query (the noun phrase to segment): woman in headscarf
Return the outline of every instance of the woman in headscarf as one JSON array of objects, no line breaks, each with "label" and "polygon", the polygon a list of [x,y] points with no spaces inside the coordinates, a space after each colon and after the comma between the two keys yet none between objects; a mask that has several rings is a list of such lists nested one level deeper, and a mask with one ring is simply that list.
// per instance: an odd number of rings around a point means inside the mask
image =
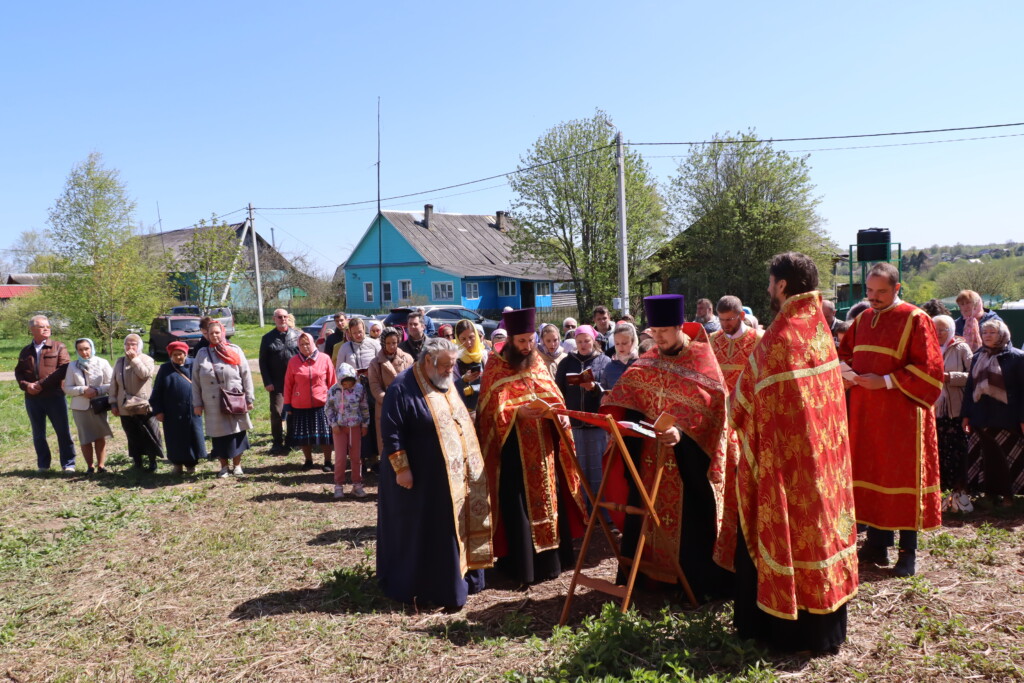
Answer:
[{"label": "woman in headscarf", "polygon": [[154,417],[148,400],[151,395],[156,368],[154,360],[142,352],[142,338],[136,334],[129,334],[124,341],[124,355],[117,360],[113,369],[110,390],[111,413],[119,417],[127,439],[129,454],[136,468],[143,468],[142,459],[144,455],[149,457],[148,471],[155,471],[157,467],[156,460],[163,457],[163,452],[158,424]]},{"label": "woman in headscarf", "polygon": [[[92,408],[91,399],[108,395],[112,374],[112,368],[107,360],[96,355],[92,339],[80,338],[75,341],[75,348],[78,356],[76,361],[70,364],[64,384],[65,393],[71,397],[71,408],[81,447],[88,467],[87,475],[106,472],[106,439],[112,436],[106,412],[96,413]],[[94,468],[94,451],[96,459]]]},{"label": "woman in headscarf", "polygon": [[150,401],[156,420],[163,423],[167,459],[173,464],[175,474],[181,474],[183,469],[193,475],[197,463],[208,457],[203,432],[202,418],[194,414],[192,399],[192,373],[195,361],[188,357],[189,346],[184,342],[176,341],[168,344],[166,350],[170,360],[159,368]]},{"label": "woman in headscarf", "polygon": [[940,314],[933,318],[944,361],[944,375],[943,386],[939,399],[934,405],[938,440],[941,485],[944,490],[951,490],[950,494],[943,502],[943,510],[969,512],[973,510],[970,495],[965,492],[968,453],[967,440],[960,417],[964,392],[971,366],[972,352],[964,339],[955,335],[955,323],[951,316]]},{"label": "woman in headscarf", "polygon": [[303,468],[309,470],[315,467],[312,452],[314,446],[323,452],[322,472],[334,472],[332,430],[325,413],[325,407],[330,389],[336,382],[335,366],[327,354],[319,351],[312,335],[303,331],[298,340],[298,353],[289,360],[285,376],[283,415],[287,416],[288,446],[301,448],[305,459]]},{"label": "woman in headscarf", "polygon": [[381,350],[370,364],[368,370],[368,382],[371,398],[376,402],[375,425],[378,453],[383,453],[383,447],[380,429],[380,422],[384,397],[388,387],[400,373],[412,366],[415,361],[412,356],[400,348],[401,333],[396,327],[386,327],[381,336]]},{"label": "woman in headscarf", "polygon": [[552,324],[544,324],[540,330],[540,342],[536,347],[538,352],[546,363],[552,378],[554,378],[558,364],[566,357],[566,353],[562,346],[562,340],[558,327]]},{"label": "woman in headscarf", "polygon": [[628,322],[619,322],[613,331],[614,351],[611,363],[605,368],[603,386],[606,391],[610,391],[615,385],[620,377],[639,356],[639,340],[635,326]]},{"label": "woman in headscarf", "polygon": [[980,325],[982,347],[975,354],[965,391],[962,410],[963,426],[966,433],[977,433],[983,467],[985,493],[992,498],[994,504],[1009,507],[1013,505],[1013,495],[1024,489],[1024,450],[1021,439],[1024,434],[1024,352],[1012,347],[1009,329],[1002,320],[988,320]]},{"label": "woman in headscarf", "polygon": [[[239,476],[244,473],[240,464],[242,455],[249,447],[247,431],[253,428],[249,414],[252,410],[255,398],[249,365],[241,348],[226,341],[223,326],[218,320],[211,320],[207,328],[209,346],[198,351],[193,364],[192,383],[193,414],[205,417],[205,432],[212,440],[211,456],[219,459],[221,467],[218,477],[224,478],[232,474]],[[225,392],[241,396],[242,406],[230,408],[241,412],[229,412]]]},{"label": "woman in headscarf", "polygon": [[368,332],[368,336],[372,339],[379,340],[383,332],[383,324],[378,320],[371,320],[369,323]]},{"label": "woman in headscarf", "polygon": [[482,373],[487,362],[488,354],[472,321],[463,319],[456,323],[455,332],[460,351],[454,371],[456,388],[471,416],[475,418],[475,413],[478,400]]}]

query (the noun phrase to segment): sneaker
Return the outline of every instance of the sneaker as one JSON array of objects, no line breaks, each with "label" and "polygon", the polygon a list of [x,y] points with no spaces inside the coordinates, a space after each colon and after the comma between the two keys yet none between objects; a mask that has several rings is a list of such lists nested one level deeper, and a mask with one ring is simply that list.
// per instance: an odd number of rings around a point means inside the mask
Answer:
[{"label": "sneaker", "polygon": [[236,465],[234,468],[232,473],[236,476],[242,476],[244,473],[242,468],[240,465]]},{"label": "sneaker", "polygon": [[74,465],[70,465],[63,467],[63,471],[66,472],[70,472],[72,473],[76,471]]},{"label": "sneaker", "polygon": [[353,485],[352,494],[358,498],[362,498],[366,496],[366,492],[365,491],[362,483],[357,483]]},{"label": "sneaker", "polygon": [[222,467],[218,474],[218,478],[227,478],[229,475],[231,471],[228,467],[224,466],[226,467]]},{"label": "sneaker", "polygon": [[334,490],[334,499],[342,499],[345,495],[344,491],[344,487],[340,485],[335,485]]},{"label": "sneaker", "polygon": [[954,494],[957,508],[960,512],[969,513],[974,511],[974,507],[970,495],[965,492],[958,494]]},{"label": "sneaker", "polygon": [[325,463],[322,468],[322,471],[326,473],[332,473],[334,470],[334,465],[331,463]]}]

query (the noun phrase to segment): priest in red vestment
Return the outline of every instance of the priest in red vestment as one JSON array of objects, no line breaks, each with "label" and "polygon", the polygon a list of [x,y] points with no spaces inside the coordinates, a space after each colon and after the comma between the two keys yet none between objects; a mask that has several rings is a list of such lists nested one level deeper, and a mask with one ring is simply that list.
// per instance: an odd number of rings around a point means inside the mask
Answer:
[{"label": "priest in red vestment", "polygon": [[[677,559],[697,599],[723,597],[731,592],[732,576],[713,561],[713,550],[722,523],[725,473],[729,462],[736,463],[736,444],[727,425],[726,391],[721,372],[701,324],[684,322],[683,296],[671,294],[648,297],[644,300],[646,316],[657,346],[634,362],[603,400],[602,409],[620,420],[654,422],[665,411],[676,419],[675,426],[658,434],[657,438],[629,437],[623,438],[647,490],[651,491],[660,455],[665,465],[655,506],[665,534],[650,533],[646,541],[640,571],[653,580],[671,583],[677,582],[671,559]],[[639,507],[642,499],[619,458],[609,458],[605,465],[610,469],[605,498]],[[640,516],[621,513],[612,513],[613,520],[623,533],[621,553],[632,558],[639,540],[642,522]],[[620,567],[618,581],[623,584],[629,567]]]},{"label": "priest in red vestment", "polygon": [[726,295],[719,299],[716,307],[721,328],[710,335],[710,342],[726,383],[727,392],[732,393],[740,373],[747,364],[747,360],[764,333],[744,323],[745,313],[740,299],[736,296]]},{"label": "priest in red vestment", "polygon": [[568,438],[563,441],[551,419],[543,418],[544,412],[528,405],[537,398],[557,408],[565,408],[563,398],[544,361],[535,348],[535,311],[531,308],[503,313],[504,328],[510,337],[500,353],[491,354],[484,371],[477,411],[477,427],[486,465],[494,527],[494,551],[498,559],[497,566],[524,584],[531,584],[557,577],[563,569],[574,567],[573,537],[582,536],[584,506],[572,439],[567,418],[562,418]]},{"label": "priest in red vestment", "polygon": [[[736,497],[728,497],[724,528],[739,526],[737,543],[716,546],[716,560],[736,572],[735,626],[740,637],[755,638],[780,650],[826,652],[835,650],[846,640],[847,602],[858,590],[854,501],[844,388],[833,337],[822,311],[817,269],[812,259],[795,251],[776,255],[769,268],[769,292],[775,317],[738,379],[730,409],[730,422],[742,447],[737,469],[728,484],[736,487]],[[732,540],[732,534],[722,534],[721,538]]]},{"label": "priest in red vestment", "polygon": [[859,554],[862,561],[886,567],[889,563],[887,548],[895,542],[894,530],[900,530],[899,558],[894,571],[897,576],[912,576],[916,570],[917,531],[934,529],[941,525],[940,476],[935,415],[932,407],[942,393],[944,365],[933,322],[925,312],[899,299],[898,271],[889,263],[878,263],[869,271],[865,285],[870,308],[855,318],[840,345],[839,356],[857,375],[849,393],[849,421],[857,521],[868,525],[867,539]]}]

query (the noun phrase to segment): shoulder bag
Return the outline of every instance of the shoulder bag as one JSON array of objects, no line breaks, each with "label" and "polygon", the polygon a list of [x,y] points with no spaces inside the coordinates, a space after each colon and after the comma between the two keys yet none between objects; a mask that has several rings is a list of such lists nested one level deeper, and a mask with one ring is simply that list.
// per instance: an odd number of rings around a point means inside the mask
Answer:
[{"label": "shoulder bag", "polygon": [[122,358],[122,366],[121,370],[122,380],[122,387],[124,390],[124,398],[122,402],[122,406],[120,410],[127,415],[147,415],[150,411],[150,405],[147,399],[128,393],[125,381],[125,364]]},{"label": "shoulder bag", "polygon": [[[89,401],[91,410],[94,414],[101,415],[111,410],[111,406],[109,396],[104,395],[90,398]],[[88,386],[88,377],[84,369],[78,361],[77,362],[79,370],[82,374],[83,378]]]},{"label": "shoulder bag", "polygon": [[237,415],[248,413],[246,397],[243,389],[229,389],[224,387],[217,375],[216,365],[213,361],[212,352],[207,348],[207,355],[210,360],[213,376],[219,387],[220,395],[220,411],[224,414]]}]

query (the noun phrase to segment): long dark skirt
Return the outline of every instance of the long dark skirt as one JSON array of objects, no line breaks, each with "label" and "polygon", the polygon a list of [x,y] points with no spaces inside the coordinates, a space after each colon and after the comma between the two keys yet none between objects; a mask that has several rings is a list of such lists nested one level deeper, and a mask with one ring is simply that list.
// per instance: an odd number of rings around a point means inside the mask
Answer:
[{"label": "long dark skirt", "polygon": [[736,588],[734,611],[734,625],[739,636],[748,639],[756,639],[777,650],[792,652],[808,651],[822,653],[835,651],[846,641],[847,621],[847,604],[829,614],[816,614],[798,610],[798,618],[794,620],[783,619],[766,613],[757,606],[757,570],[749,555],[743,535],[740,528],[735,562],[736,574],[735,578]]},{"label": "long dark skirt", "polygon": [[937,432],[939,453],[941,486],[943,490],[961,489],[965,486],[968,454],[967,437],[962,428],[962,420],[958,418],[936,418]]},{"label": "long dark skirt", "polygon": [[224,436],[212,438],[212,448],[210,454],[211,459],[231,460],[235,457],[241,456],[249,447],[249,443],[247,437],[247,432],[244,430],[236,433]]},{"label": "long dark skirt", "polygon": [[1005,496],[1019,494],[1024,490],[1024,439],[1019,432],[996,428],[980,428],[975,430],[977,437],[977,451],[982,470],[981,487],[986,494]]},{"label": "long dark skirt", "polygon": [[[501,469],[499,485],[500,510],[508,547],[508,555],[498,559],[497,568],[524,584],[532,584],[556,578],[566,569],[574,567],[575,559],[569,515],[563,495],[557,495],[559,547],[537,553],[533,542],[529,516],[527,511],[525,486],[517,432],[514,428],[501,450]],[[556,467],[559,493],[563,489],[561,468]]]},{"label": "long dark skirt", "polygon": [[166,412],[163,425],[168,460],[173,464],[190,467],[208,458],[204,435],[202,417],[184,413],[175,415]]},{"label": "long dark skirt", "polygon": [[134,460],[138,461],[145,455],[155,458],[164,458],[159,424],[153,415],[121,415],[120,420],[127,439],[129,456]]},{"label": "long dark skirt", "polygon": [[295,447],[332,444],[332,432],[327,420],[324,407],[308,408],[309,409],[292,408],[287,419],[288,433],[288,445]]}]

